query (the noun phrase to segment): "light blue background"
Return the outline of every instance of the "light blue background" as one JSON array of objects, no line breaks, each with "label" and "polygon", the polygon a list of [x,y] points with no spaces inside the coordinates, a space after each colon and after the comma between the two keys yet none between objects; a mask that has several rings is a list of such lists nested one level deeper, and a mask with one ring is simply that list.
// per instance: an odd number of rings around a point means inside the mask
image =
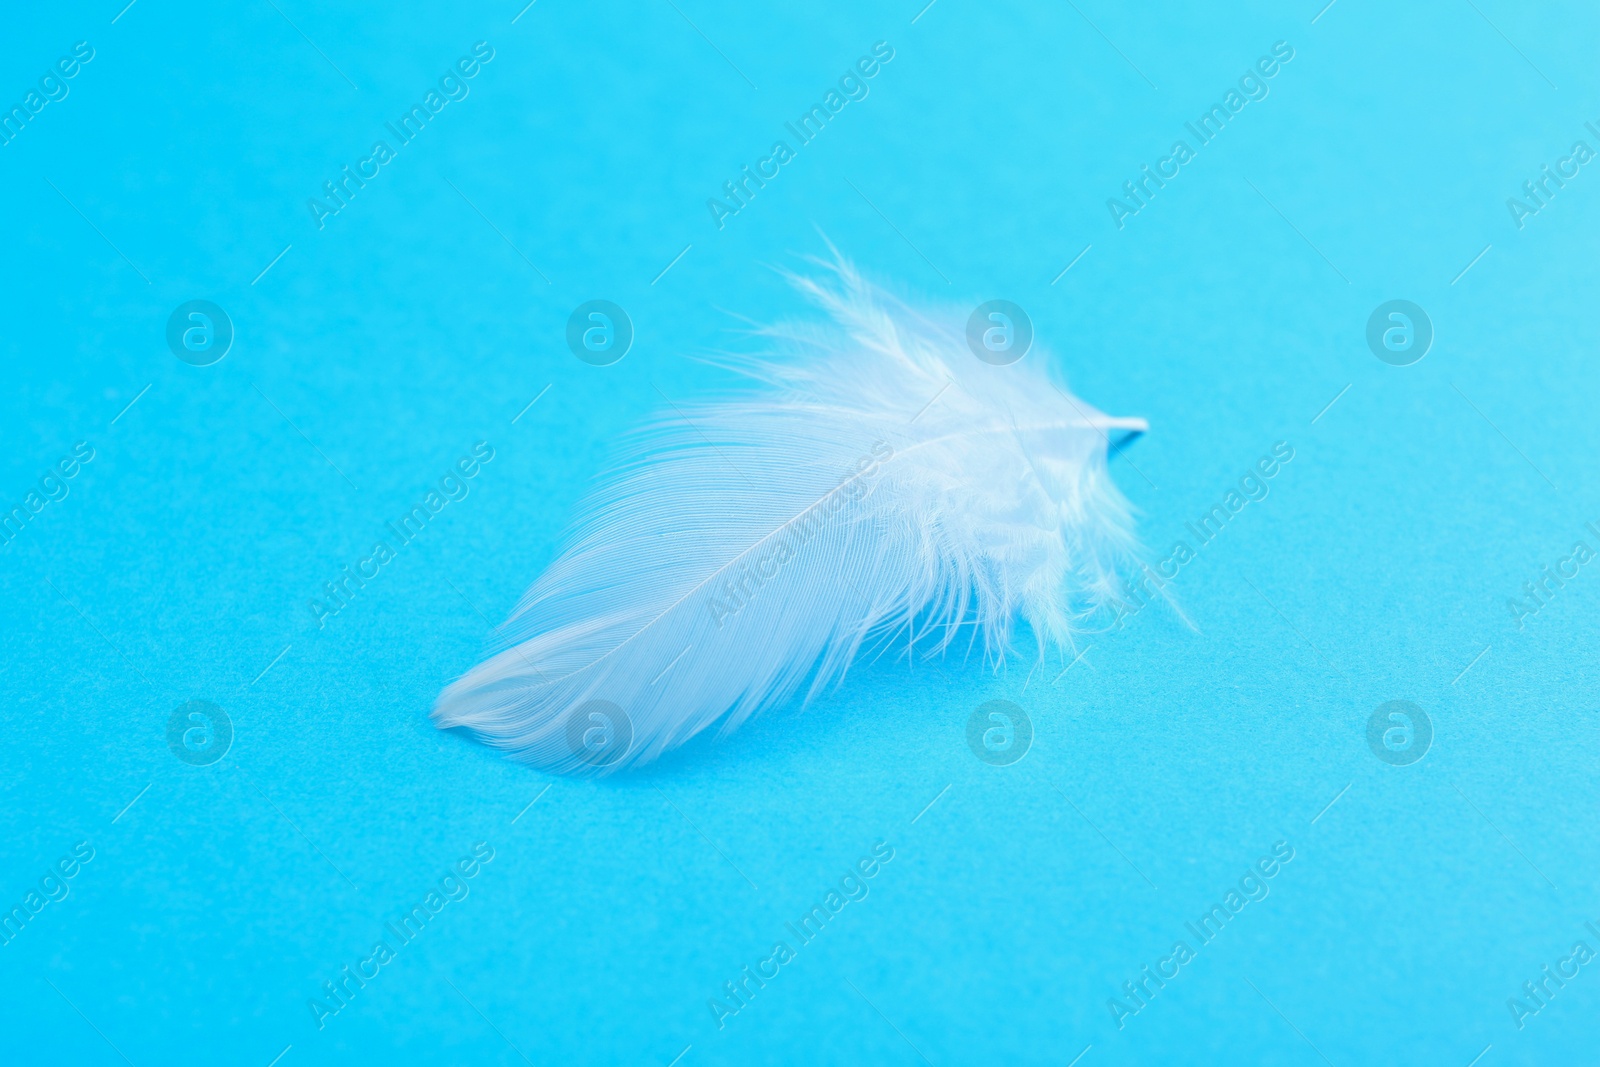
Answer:
[{"label": "light blue background", "polygon": [[[1519,232],[1504,203],[1600,119],[1592,8],[1459,0],[1177,6],[970,2],[872,4],[586,3],[511,0],[332,11],[298,0],[215,5],[115,1],[7,13],[0,43],[0,102],[13,103],[79,39],[97,55],[0,155],[4,204],[0,499],[8,509],[79,439],[97,456],[0,556],[5,608],[0,904],[11,908],[55,859],[86,838],[97,856],[0,954],[5,1056],[17,1063],[344,1063],[939,1064],[1447,1064],[1548,1064],[1592,1052],[1600,1038],[1600,964],[1586,968],[1519,1032],[1505,1003],[1600,920],[1595,681],[1600,568],[1586,568],[1520,631],[1505,602],[1600,520],[1595,313],[1600,177],[1592,163]],[[1166,607],[1144,611],[1067,673],[871,664],[802,716],[789,710],[631,776],[554,781],[429,725],[426,711],[557,550],[563,524],[622,432],[672,400],[709,397],[727,381],[691,356],[748,346],[742,324],[806,312],[773,269],[825,251],[822,235],[896,291],[965,308],[1001,296],[1030,310],[1045,358],[1090,402],[1153,427],[1113,468],[1155,559],[1279,439],[1296,457],[1172,586],[1193,630]],[[320,631],[306,604],[478,440],[497,449],[470,491]],[[704,203],[880,39],[896,57],[750,206],[717,231]],[[1105,1004],[1280,838],[1296,857],[1198,959],[1119,1032]],[[420,938],[319,1032],[306,1003],[479,840],[497,855]],[[1117,231],[1104,203],[1281,39],[1296,56],[1149,207]],[[795,962],[719,1031],[706,1004],[880,838],[896,857]],[[305,203],[481,39],[496,58],[320,232]],[[571,308],[597,296],[627,307],[638,331],[632,353],[609,369],[580,364],[562,341]],[[1391,297],[1426,307],[1438,336],[1422,363],[1394,369],[1366,350],[1366,316]],[[992,697],[1025,705],[1038,737],[1020,764],[986,767],[965,746],[968,713]],[[166,316],[191,298],[226,307],[238,336],[223,362],[197,370],[166,350]],[[190,698],[220,703],[238,735],[220,764],[191,768],[166,748],[167,715]],[[1366,747],[1367,716],[1391,698],[1425,707],[1437,736],[1420,764],[1392,768]]]}]

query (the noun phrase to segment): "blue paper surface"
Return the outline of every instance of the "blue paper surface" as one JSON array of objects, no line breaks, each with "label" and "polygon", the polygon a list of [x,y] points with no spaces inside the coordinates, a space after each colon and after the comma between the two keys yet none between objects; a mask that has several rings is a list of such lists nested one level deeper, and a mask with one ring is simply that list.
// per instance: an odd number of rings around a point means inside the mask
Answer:
[{"label": "blue paper surface", "polygon": [[[1600,1042],[1600,849],[1594,841],[1600,510],[1595,335],[1600,119],[1592,7],[1479,0],[1122,7],[1105,2],[760,6],[682,0],[327,7],[283,0],[227,6],[118,0],[7,13],[0,41],[0,188],[5,194],[0,480],[6,752],[0,776],[0,985],[6,1061],[20,1063],[899,1064],[1548,1064],[1581,1058]],[[893,291],[963,310],[1002,297],[1027,310],[1040,359],[1096,407],[1152,423],[1112,464],[1153,567],[1190,549],[1161,601],[1133,611],[1071,666],[867,663],[827,697],[605,781],[547,777],[429,723],[427,712],[557,551],[575,505],[631,426],[730,382],[696,356],[751,347],[746,324],[811,314],[781,276],[831,243]],[[622,306],[635,333],[624,359],[596,367],[568,350],[568,316],[591,299]],[[1025,758],[997,767],[968,748],[968,717],[994,698],[1025,708],[1034,736]],[[407,544],[389,532],[434,490],[450,498]],[[807,142],[791,129],[833,90],[842,104]],[[342,604],[327,591],[348,569],[370,575]]]}]

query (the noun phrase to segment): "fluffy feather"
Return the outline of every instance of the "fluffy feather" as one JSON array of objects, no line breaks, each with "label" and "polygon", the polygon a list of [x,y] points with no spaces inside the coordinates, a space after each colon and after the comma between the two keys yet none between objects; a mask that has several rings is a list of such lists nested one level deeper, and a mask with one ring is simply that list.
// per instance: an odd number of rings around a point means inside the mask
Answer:
[{"label": "fluffy feather", "polygon": [[962,314],[924,314],[888,297],[840,261],[828,283],[794,279],[832,318],[826,326],[763,329],[780,354],[747,363],[756,387],[715,403],[674,407],[636,437],[631,459],[590,495],[570,545],[524,596],[503,628],[501,650],[442,692],[433,714],[440,728],[465,727],[519,759],[558,771],[607,772],[652,760],[720,721],[723,733],[794,695],[810,679],[808,697],[840,679],[860,653],[892,647],[922,654],[943,653],[965,628],[992,664],[1004,660],[1018,619],[1028,626],[1041,659],[1052,648],[1063,653],[1109,598],[1132,546],[1129,507],[1106,471],[1110,434],[1144,431],[1144,420],[1109,418],[1050,381],[1043,350],[1007,367],[980,362],[966,346]]}]

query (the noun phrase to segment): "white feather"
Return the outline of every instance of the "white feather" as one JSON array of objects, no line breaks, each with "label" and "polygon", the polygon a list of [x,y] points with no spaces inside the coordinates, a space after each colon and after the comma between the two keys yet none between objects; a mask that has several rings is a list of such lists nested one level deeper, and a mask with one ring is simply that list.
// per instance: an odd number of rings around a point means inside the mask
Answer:
[{"label": "white feather", "polygon": [[745,366],[758,388],[720,402],[672,408],[637,437],[633,458],[591,494],[570,545],[525,595],[502,630],[504,648],[442,692],[433,714],[440,728],[465,727],[519,759],[559,771],[609,771],[650,761],[720,721],[724,733],[793,695],[810,678],[808,696],[839,680],[864,649],[943,653],[966,626],[990,663],[1004,660],[1018,619],[1032,632],[1040,659],[1051,647],[1062,653],[1112,596],[1132,546],[1129,507],[1107,473],[1108,434],[1146,429],[1143,420],[1109,418],[1051,382],[1040,346],[1009,367],[986,364],[967,349],[963,314],[923,314],[883,295],[842,262],[830,265],[838,285],[795,280],[833,319],[827,326],[761,330],[783,351]]}]

